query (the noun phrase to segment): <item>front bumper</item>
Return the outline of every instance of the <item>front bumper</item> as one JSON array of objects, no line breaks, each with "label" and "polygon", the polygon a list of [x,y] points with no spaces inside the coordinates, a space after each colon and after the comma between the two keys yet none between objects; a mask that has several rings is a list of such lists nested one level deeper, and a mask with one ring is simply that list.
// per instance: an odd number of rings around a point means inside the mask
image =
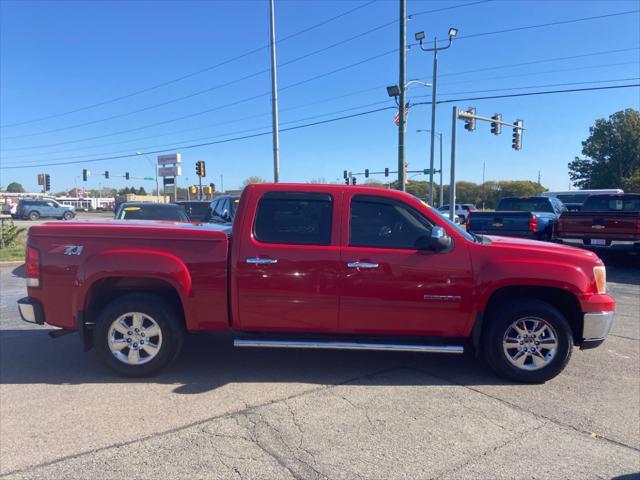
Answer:
[{"label": "front bumper", "polygon": [[594,348],[600,345],[604,340],[608,334],[612,326],[615,313],[614,311],[605,311],[601,312],[592,312],[584,314],[583,331],[583,341],[580,349],[585,349]]},{"label": "front bumper", "polygon": [[17,301],[21,319],[26,322],[41,325],[45,324],[44,310],[41,303],[29,297],[23,297]]}]

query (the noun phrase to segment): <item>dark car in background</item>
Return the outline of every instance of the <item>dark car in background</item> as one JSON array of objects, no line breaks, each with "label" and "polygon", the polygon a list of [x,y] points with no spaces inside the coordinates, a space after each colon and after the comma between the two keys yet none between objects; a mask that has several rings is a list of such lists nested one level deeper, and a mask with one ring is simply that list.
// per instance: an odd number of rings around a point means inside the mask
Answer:
[{"label": "dark car in background", "polygon": [[189,201],[176,201],[175,204],[182,206],[185,212],[189,218],[192,222],[210,222],[210,201],[201,201],[191,200]]},{"label": "dark car in background", "polygon": [[229,225],[233,223],[238,204],[240,200],[240,195],[222,195],[213,199],[210,204],[210,222],[213,223],[225,225]]},{"label": "dark car in background", "polygon": [[74,218],[76,213],[73,206],[62,205],[53,199],[47,198],[39,199],[24,199],[20,200],[16,208],[15,217],[21,219],[26,219],[34,221],[43,218],[56,218],[66,220],[70,220]]},{"label": "dark car in background", "polygon": [[555,238],[556,225],[560,216],[566,209],[560,200],[556,198],[540,197],[506,197],[501,199],[494,212],[470,212],[467,223],[467,231],[478,234],[499,235],[506,236],[530,238],[549,241]]},{"label": "dark car in background", "polygon": [[115,214],[115,219],[120,220],[160,220],[180,222],[188,222],[190,221],[183,207],[177,204],[167,204],[140,202],[123,202],[117,208]]},{"label": "dark car in background", "polygon": [[613,195],[596,195],[588,197],[579,212],[566,212],[561,215],[556,233],[563,243],[597,247],[631,247],[640,250],[640,194],[615,194]]}]

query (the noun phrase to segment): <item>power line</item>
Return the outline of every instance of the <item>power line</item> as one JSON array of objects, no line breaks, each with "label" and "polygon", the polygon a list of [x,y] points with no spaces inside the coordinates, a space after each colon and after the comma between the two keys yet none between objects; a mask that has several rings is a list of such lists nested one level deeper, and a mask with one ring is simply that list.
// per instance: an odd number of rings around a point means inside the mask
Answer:
[{"label": "power line", "polygon": [[[212,87],[207,88],[162,102],[126,112],[76,124],[35,132],[17,135],[3,137],[4,140],[9,140],[42,135],[79,128],[140,113],[192,98],[207,93],[268,73],[270,69],[266,68]],[[397,23],[397,20],[393,20],[368,29],[360,33],[305,54],[279,64],[278,67],[282,68],[310,57],[327,51],[350,42]],[[494,0],[483,0],[481,1],[441,8],[418,13],[418,15],[443,11],[489,2]]]},{"label": "power line", "polygon": [[449,10],[458,8],[471,6],[488,3],[489,3],[495,0],[482,0],[478,1],[471,2],[464,4],[441,8],[433,10],[428,10],[414,13],[407,16],[408,21],[414,17],[415,17],[431,13]]},{"label": "power line", "polygon": [[[2,149],[2,151],[14,151],[27,149],[44,148],[75,143],[128,133],[191,118],[215,111],[234,106],[259,98],[269,96],[271,92],[267,92],[260,94],[251,96],[229,103],[178,117],[133,128],[85,138],[62,142],[26,147],[19,147]],[[359,61],[294,83],[279,89],[279,91],[283,91],[340,72],[383,57],[397,52],[397,48],[369,57]]]},{"label": "power line", "polygon": [[[266,49],[270,46],[268,44],[253,49],[241,54],[213,65],[204,68],[149,87],[116,97],[93,104],[67,111],[38,118],[15,123],[2,125],[0,128],[12,127],[42,121],[48,119],[55,118],[94,108],[125,99],[157,89],[218,68]],[[327,24],[357,11],[374,3],[377,0],[371,0],[367,2],[316,24],[284,37],[276,42],[279,44]]]},{"label": "power line", "polygon": [[[452,99],[439,101],[438,103],[451,103],[465,101],[520,97],[539,95],[593,91],[640,87],[640,83],[616,86],[595,87],[578,89],[555,90],[504,95],[498,95],[481,97]],[[394,105],[324,120],[286,128],[279,130],[282,132],[291,131],[358,117],[396,108]],[[73,164],[89,163],[110,160],[129,158],[137,156],[137,154],[124,155],[85,160],[74,161],[55,163],[48,163],[29,166],[14,166],[6,167],[0,166],[0,169],[10,169],[68,165]],[[190,149],[259,137],[272,134],[269,131],[259,133],[210,142],[184,146],[180,147],[182,149]],[[175,149],[173,148],[143,152],[147,154],[157,154],[171,151]],[[414,105],[427,105],[431,102],[422,102]]]},{"label": "power line", "polygon": [[640,47],[632,47],[628,48],[611,50],[594,52],[583,54],[569,56],[550,58],[518,63],[501,65],[457,72],[445,73],[440,74],[439,77],[451,76],[455,76],[486,71],[492,71],[497,69],[510,68],[558,61],[596,56],[638,50],[640,49]]}]

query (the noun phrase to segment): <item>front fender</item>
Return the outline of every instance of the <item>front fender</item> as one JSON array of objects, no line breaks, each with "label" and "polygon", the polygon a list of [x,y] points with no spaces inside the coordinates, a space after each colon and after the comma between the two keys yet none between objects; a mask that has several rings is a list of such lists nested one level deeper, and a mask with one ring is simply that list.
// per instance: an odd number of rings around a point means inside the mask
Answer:
[{"label": "front fender", "polygon": [[78,268],[74,284],[75,288],[72,297],[73,311],[77,312],[85,309],[92,286],[98,281],[112,277],[143,277],[166,281],[176,290],[184,305],[189,304],[184,300],[190,296],[192,287],[192,279],[188,269],[180,258],[168,252],[136,249],[114,249],[103,251],[92,256],[85,260]]}]

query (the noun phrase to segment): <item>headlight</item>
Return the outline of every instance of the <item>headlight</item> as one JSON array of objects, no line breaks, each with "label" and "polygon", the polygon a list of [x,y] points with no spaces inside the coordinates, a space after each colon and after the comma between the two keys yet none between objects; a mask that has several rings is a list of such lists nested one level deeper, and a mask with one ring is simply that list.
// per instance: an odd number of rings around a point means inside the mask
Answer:
[{"label": "headlight", "polygon": [[596,286],[598,294],[602,294],[606,293],[606,270],[605,266],[594,266],[593,270]]}]

